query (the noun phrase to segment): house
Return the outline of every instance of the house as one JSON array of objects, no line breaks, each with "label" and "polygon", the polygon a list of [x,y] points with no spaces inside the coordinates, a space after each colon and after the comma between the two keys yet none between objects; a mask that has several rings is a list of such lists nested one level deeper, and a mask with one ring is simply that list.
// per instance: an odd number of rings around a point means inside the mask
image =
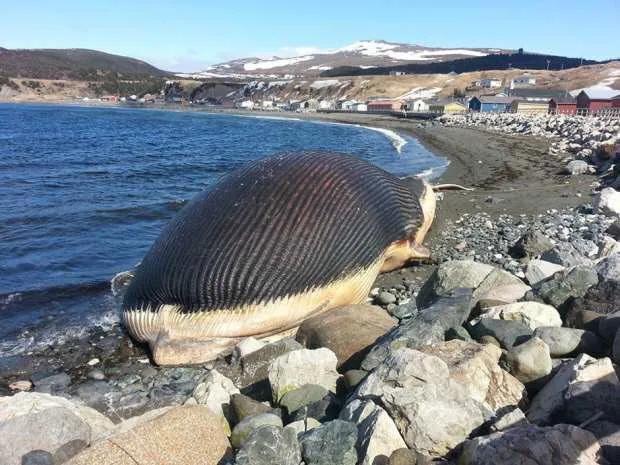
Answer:
[{"label": "house", "polygon": [[353,107],[357,102],[353,100],[346,100],[340,103],[340,105],[341,109],[344,111],[353,111]]},{"label": "house", "polygon": [[510,106],[514,100],[514,97],[486,96],[482,96],[480,97],[473,97],[469,102],[469,110],[479,112],[506,112],[510,110]]},{"label": "house", "polygon": [[564,90],[558,90],[542,88],[530,88],[526,89],[519,89],[511,90],[510,94],[513,98],[517,98],[520,100],[524,100],[538,102],[544,102],[548,103],[550,99],[555,98],[555,99],[562,98],[562,99],[571,96]]},{"label": "house", "polygon": [[318,109],[321,110],[334,110],[336,107],[336,103],[332,100],[320,100],[318,104]]},{"label": "house", "polygon": [[367,110],[367,104],[363,102],[358,102],[353,105],[353,111],[360,112],[366,112]]},{"label": "house", "polygon": [[577,114],[596,114],[607,108],[612,108],[613,102],[611,97],[604,97],[601,95],[597,95],[592,92],[586,92],[582,90],[576,97]]},{"label": "house", "polygon": [[620,108],[620,94],[615,96],[612,99],[612,108]]},{"label": "house", "polygon": [[316,99],[312,98],[307,100],[299,102],[299,111],[315,111],[317,110],[319,106],[319,101]]},{"label": "house", "polygon": [[511,104],[510,111],[515,113],[532,114],[544,113],[548,113],[549,106],[548,101],[532,101],[515,99]]},{"label": "house", "polygon": [[389,72],[390,77],[391,76],[401,76],[406,75],[406,72],[402,71],[399,71],[393,70]]},{"label": "house", "polygon": [[406,107],[407,111],[412,112],[428,112],[429,110],[429,106],[427,102],[421,99],[416,99],[414,100],[408,100],[406,104]]},{"label": "house", "polygon": [[500,88],[502,85],[502,81],[501,79],[489,78],[482,78],[484,79],[477,80],[473,82],[474,87],[487,88]]},{"label": "house", "polygon": [[510,89],[512,89],[532,86],[536,84],[536,78],[528,74],[523,74],[525,75],[518,76],[512,79],[510,83]]},{"label": "house", "polygon": [[249,100],[244,100],[246,101],[243,101],[238,104],[239,108],[250,110],[252,110],[253,109],[255,105],[253,101]]},{"label": "house", "polygon": [[435,113],[455,113],[462,112],[466,111],[466,107],[462,103],[455,101],[449,100],[444,101],[436,101],[429,103],[429,111]]},{"label": "house", "polygon": [[100,101],[105,102],[116,102],[119,100],[117,95],[104,95],[100,97]]},{"label": "house", "polygon": [[401,111],[404,104],[404,102],[400,100],[386,99],[374,99],[367,102],[367,111],[372,112],[382,112]]},{"label": "house", "polygon": [[548,111],[552,114],[564,114],[575,115],[577,107],[577,103],[574,98],[569,96],[570,97],[561,97],[553,98],[549,100],[549,107]]},{"label": "house", "polygon": [[271,110],[275,108],[275,102],[272,100],[263,100],[261,103],[261,108],[264,110]]}]

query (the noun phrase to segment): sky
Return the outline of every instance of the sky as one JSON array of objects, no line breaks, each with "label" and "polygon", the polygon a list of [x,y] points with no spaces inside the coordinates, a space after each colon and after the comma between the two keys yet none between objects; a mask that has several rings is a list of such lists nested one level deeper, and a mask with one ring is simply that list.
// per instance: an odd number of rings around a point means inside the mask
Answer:
[{"label": "sky", "polygon": [[202,0],[126,0],[122,1],[104,0],[0,0],[0,48],[89,48],[139,58],[170,71],[199,71],[212,64],[243,57],[291,56],[338,48],[359,40],[376,39],[438,47],[480,47],[516,49],[601,60],[620,57],[620,0],[506,1],[500,2],[472,0],[462,1],[394,0],[370,1],[310,0],[302,1]]}]

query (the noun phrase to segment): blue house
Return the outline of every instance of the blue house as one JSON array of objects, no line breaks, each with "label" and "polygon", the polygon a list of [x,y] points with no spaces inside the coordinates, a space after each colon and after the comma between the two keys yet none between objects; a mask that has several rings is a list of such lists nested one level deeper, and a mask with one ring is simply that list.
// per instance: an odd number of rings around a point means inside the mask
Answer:
[{"label": "blue house", "polygon": [[480,96],[482,97],[474,97],[470,100],[469,105],[470,111],[485,112],[504,112],[509,111],[511,103],[516,98],[514,97]]}]

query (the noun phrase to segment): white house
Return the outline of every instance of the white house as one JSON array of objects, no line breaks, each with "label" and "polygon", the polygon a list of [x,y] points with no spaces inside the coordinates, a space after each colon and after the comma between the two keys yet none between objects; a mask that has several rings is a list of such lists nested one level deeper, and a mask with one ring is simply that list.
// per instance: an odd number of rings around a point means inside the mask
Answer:
[{"label": "white house", "polygon": [[265,109],[269,110],[274,109],[275,105],[273,100],[263,100],[261,105],[263,109]]},{"label": "white house", "polygon": [[510,85],[510,89],[514,89],[516,88],[532,86],[536,84],[536,78],[528,74],[523,74],[525,75],[518,76],[512,79]]},{"label": "white house", "polygon": [[335,102],[332,100],[321,100],[318,105],[318,109],[321,110],[333,110],[335,107]]},{"label": "white house", "polygon": [[239,107],[244,109],[251,110],[254,108],[254,102],[250,100],[246,100],[239,103]]},{"label": "white house", "polygon": [[367,104],[363,102],[358,102],[354,104],[352,108],[352,111],[361,112],[366,112],[367,110]]},{"label": "white house", "polygon": [[488,78],[477,80],[473,82],[474,86],[484,88],[498,88],[502,86],[502,80],[500,79]]},{"label": "white house", "polygon": [[427,112],[429,109],[429,105],[424,100],[420,99],[414,99],[416,100],[411,100],[407,101],[407,111],[414,112]]},{"label": "white house", "polygon": [[352,111],[353,109],[353,107],[357,102],[353,100],[346,100],[341,103],[341,109],[344,111]]}]

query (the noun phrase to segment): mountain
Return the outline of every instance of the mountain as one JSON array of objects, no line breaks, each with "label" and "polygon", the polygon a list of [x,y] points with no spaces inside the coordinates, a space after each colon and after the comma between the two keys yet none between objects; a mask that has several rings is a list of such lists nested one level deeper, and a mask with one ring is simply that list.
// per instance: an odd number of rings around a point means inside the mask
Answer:
[{"label": "mountain", "polygon": [[116,73],[123,78],[158,78],[171,76],[171,73],[159,69],[146,62],[133,58],[87,49],[12,49],[0,48],[0,75],[11,77],[43,79],[99,80],[108,73]]},{"label": "mountain", "polygon": [[194,73],[178,74],[183,77],[208,78],[216,77],[235,78],[261,77],[304,76],[316,76],[323,72],[340,67],[353,67],[363,71],[378,67],[402,65],[410,63],[433,63],[470,57],[482,57],[509,51],[491,48],[458,48],[454,49],[427,47],[419,45],[387,42],[380,40],[362,40],[335,50],[286,58],[274,57],[263,59],[255,57],[238,59],[210,66],[202,72]]}]

